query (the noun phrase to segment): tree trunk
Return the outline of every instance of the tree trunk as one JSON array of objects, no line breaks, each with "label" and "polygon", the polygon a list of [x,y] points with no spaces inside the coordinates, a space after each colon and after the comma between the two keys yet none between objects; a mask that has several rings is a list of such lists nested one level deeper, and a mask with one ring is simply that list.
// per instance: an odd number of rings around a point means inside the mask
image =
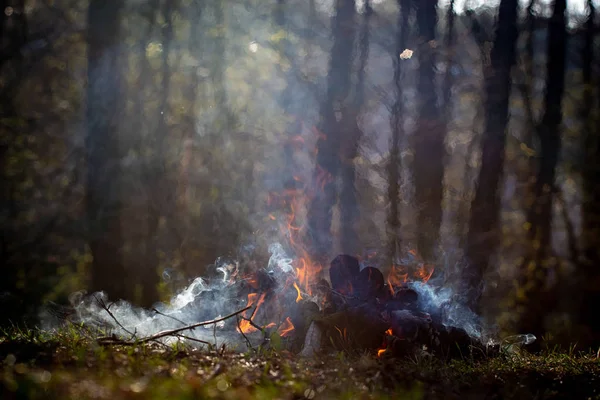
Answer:
[{"label": "tree trunk", "polygon": [[470,265],[465,272],[465,282],[468,289],[472,291],[469,296],[470,305],[477,310],[484,274],[488,267],[492,253],[499,239],[498,228],[500,201],[499,187],[503,173],[506,135],[506,130],[509,119],[509,103],[511,88],[511,71],[516,59],[516,43],[518,36],[517,22],[518,0],[503,0],[500,4],[497,29],[491,54],[491,65],[484,67],[486,95],[485,106],[485,128],[482,146],[481,166],[475,195],[472,201],[466,254]]},{"label": "tree trunk", "polygon": [[337,195],[336,181],[339,171],[339,145],[342,138],[336,114],[342,111],[347,99],[351,83],[351,67],[355,30],[354,26],[355,0],[336,0],[336,13],[332,20],[333,45],[331,52],[327,79],[328,83],[327,92],[320,110],[320,116],[317,128],[320,136],[317,142],[317,156],[314,183],[317,193],[310,203],[308,213],[309,240],[312,248],[312,253],[320,262],[324,262],[328,252],[332,245],[331,232],[332,214]]},{"label": "tree trunk", "polygon": [[565,86],[566,26],[566,0],[555,0],[553,8],[553,14],[549,22],[547,61],[547,78],[544,99],[545,112],[537,132],[541,147],[541,157],[535,184],[535,198],[533,206],[529,211],[527,221],[531,225],[528,232],[531,251],[522,266],[521,295],[517,303],[523,311],[519,317],[518,327],[521,332],[532,333],[540,338],[544,331],[544,317],[549,311],[549,299],[547,295],[546,284],[548,272],[554,265],[551,248],[551,229],[553,190],[561,144],[560,131],[562,120],[561,104]]},{"label": "tree trunk", "polygon": [[341,164],[341,186],[339,203],[340,211],[340,239],[341,251],[345,254],[357,254],[359,250],[359,241],[355,226],[359,217],[359,208],[357,202],[355,184],[356,180],[355,159],[357,155],[362,133],[359,126],[359,117],[364,101],[365,71],[369,56],[370,12],[365,12],[360,33],[359,44],[359,61],[356,84],[354,90],[352,101],[342,117],[342,130],[346,135],[342,143],[340,156]]},{"label": "tree trunk", "polygon": [[406,45],[409,28],[409,20],[411,9],[411,4],[410,0],[398,0],[400,11],[398,17],[396,51],[393,58],[394,74],[395,101],[392,108],[390,124],[391,124],[391,137],[389,163],[387,167],[388,179],[388,191],[389,211],[387,220],[388,248],[388,253],[387,258],[390,265],[396,262],[401,242],[400,233],[401,224],[400,217],[400,195],[401,173],[400,143],[404,135],[404,131],[403,126],[404,122],[403,89],[403,84],[402,80],[403,76],[402,66],[403,60],[400,56],[407,47]]},{"label": "tree trunk", "polygon": [[[581,117],[583,125],[584,150],[583,175],[582,233],[583,253],[581,280],[583,289],[579,324],[589,332],[583,339],[584,345],[590,345],[596,348],[600,345],[600,321],[596,314],[600,301],[600,185],[598,179],[600,171],[600,162],[598,158],[600,151],[600,142],[599,119],[593,117],[592,109],[594,102],[594,89],[592,77],[594,29],[595,8],[592,1],[588,0],[587,4],[589,13],[586,25],[584,44],[582,51],[583,66],[582,66],[584,90],[583,101],[581,107]],[[600,103],[599,97],[597,107]]]},{"label": "tree trunk", "polygon": [[88,9],[88,74],[87,97],[87,132],[85,145],[87,154],[87,194],[86,203],[89,233],[89,243],[93,257],[91,276],[91,288],[95,291],[103,290],[113,299],[131,299],[132,287],[122,260],[121,247],[121,202],[119,186],[120,168],[120,147],[118,133],[121,105],[121,78],[118,64],[119,52],[119,31],[121,3],[91,0]]},{"label": "tree trunk", "polygon": [[436,92],[435,77],[435,58],[437,17],[437,0],[421,0],[415,2],[419,41],[417,52],[419,63],[419,68],[417,90],[419,94],[419,112],[416,131],[414,135],[414,167],[415,199],[417,210],[417,248],[422,257],[426,260],[433,260],[436,255],[436,247],[439,241],[440,228],[442,217],[443,184],[445,145]]},{"label": "tree trunk", "polygon": [[[190,275],[197,275],[202,271],[197,270],[198,260],[196,255],[198,248],[202,245],[195,234],[196,226],[196,218],[190,218],[191,208],[193,201],[190,188],[191,181],[190,177],[192,173],[196,150],[195,140],[196,132],[198,96],[198,87],[200,83],[198,72],[199,67],[196,65],[190,69],[189,78],[189,83],[184,91],[184,97],[188,106],[184,116],[182,141],[183,151],[179,168],[180,172],[177,185],[176,220],[181,232],[181,237],[185,239],[185,244],[181,243],[181,248],[184,270]],[[190,25],[188,44],[189,53],[199,61],[203,54],[202,45],[204,41],[199,28],[201,21],[204,6],[202,2],[193,2],[188,6],[187,15]]]}]

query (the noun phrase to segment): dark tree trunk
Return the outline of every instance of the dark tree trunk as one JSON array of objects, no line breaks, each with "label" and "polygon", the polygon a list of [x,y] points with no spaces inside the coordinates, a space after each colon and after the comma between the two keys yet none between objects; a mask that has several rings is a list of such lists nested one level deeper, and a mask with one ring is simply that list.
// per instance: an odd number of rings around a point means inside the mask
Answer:
[{"label": "dark tree trunk", "polygon": [[403,60],[399,57],[407,47],[406,45],[409,28],[409,18],[411,10],[411,4],[410,0],[398,0],[398,4],[400,8],[400,12],[398,16],[396,47],[396,53],[393,58],[394,74],[395,101],[391,113],[391,137],[389,162],[387,167],[388,179],[388,191],[389,211],[387,220],[388,248],[388,263],[391,264],[395,262],[398,255],[401,242],[400,233],[401,224],[400,217],[400,195],[401,173],[400,143],[404,135],[404,131],[403,126],[404,122],[403,89],[403,84],[402,80],[403,76],[402,66]]},{"label": "dark tree trunk", "polygon": [[[534,8],[536,4],[536,0],[531,0],[526,10],[525,31],[526,29],[526,39],[524,55],[522,56],[523,62],[523,75],[522,80],[518,86],[523,100],[526,122],[522,135],[522,143],[531,149],[534,145],[535,133],[538,127],[534,111],[533,98],[534,94],[533,92],[535,76],[534,72],[535,58],[535,45],[534,47],[536,24],[536,17],[534,13]],[[517,170],[519,185],[523,187],[519,192],[522,206],[528,209],[531,200],[534,195],[533,190],[535,183],[535,161],[534,157],[525,156],[528,158],[521,161],[524,166]]]},{"label": "dark tree trunk", "polygon": [[[198,94],[198,88],[200,84],[198,66],[190,67],[189,82],[184,92],[184,97],[188,106],[184,117],[182,141],[183,147],[183,154],[181,158],[179,179],[177,185],[177,201],[176,208],[178,215],[176,219],[182,233],[181,237],[185,238],[185,244],[181,244],[184,269],[189,274],[201,272],[193,270],[193,266],[198,265],[196,257],[197,250],[201,243],[194,239],[195,221],[189,219],[191,198],[189,187],[195,150],[195,139],[197,115],[196,111]],[[188,43],[189,53],[199,61],[202,55],[202,45],[204,41],[199,28],[201,21],[204,6],[202,2],[191,2],[186,14],[190,24]]]},{"label": "dark tree trunk", "polygon": [[91,0],[88,9],[88,65],[86,150],[87,154],[87,196],[86,201],[89,235],[89,243],[93,257],[91,276],[91,287],[93,291],[103,290],[113,299],[121,298],[131,300],[132,285],[122,261],[121,246],[121,203],[119,185],[120,147],[118,133],[121,105],[121,72],[118,64],[119,52],[119,31],[121,3]]},{"label": "dark tree trunk", "polygon": [[[15,256],[22,251],[16,250],[23,247],[23,240],[17,236],[18,231],[15,227],[19,213],[19,202],[16,193],[15,177],[9,177],[5,173],[9,151],[16,145],[14,139],[18,137],[20,128],[11,126],[11,122],[21,118],[14,104],[14,95],[23,77],[23,59],[21,51],[22,46],[26,44],[28,33],[27,15],[24,11],[25,1],[0,1],[0,71],[2,82],[2,90],[0,94],[0,134],[2,138],[0,142],[0,206],[2,211],[0,215],[0,267],[4,272],[0,291],[7,293],[14,289],[17,278],[19,268],[26,268],[20,264],[18,269],[14,264]],[[0,323],[5,323],[9,318],[22,317],[9,310],[0,319]],[[3,11],[10,5],[18,10],[9,16]],[[9,68],[12,64],[12,71],[5,73],[5,67]],[[22,309],[16,312],[21,313]],[[9,78],[11,82],[7,84]]]},{"label": "dark tree trunk", "polygon": [[370,30],[369,23],[371,12],[365,12],[359,38],[359,63],[357,73],[357,78],[351,103],[342,117],[342,132],[346,135],[342,141],[340,158],[341,162],[341,186],[339,202],[340,210],[340,238],[341,252],[347,254],[356,254],[359,250],[359,242],[355,225],[359,216],[359,210],[356,195],[356,173],[354,161],[358,154],[358,149],[362,135],[359,125],[359,116],[364,102],[365,78],[367,63],[369,55],[369,39]]},{"label": "dark tree trunk", "polygon": [[[593,117],[592,109],[594,102],[594,83],[592,77],[594,29],[595,8],[592,1],[587,2],[589,14],[586,24],[584,44],[582,51],[584,93],[581,108],[581,117],[584,130],[583,134],[584,142],[583,182],[582,227],[583,258],[581,266],[582,295],[579,325],[589,330],[582,344],[594,346],[596,349],[600,344],[600,320],[597,316],[596,311],[600,305],[600,183],[598,179],[600,172],[600,140],[599,119]],[[600,97],[597,102],[600,106]]]},{"label": "dark tree trunk", "polygon": [[351,67],[355,30],[354,24],[355,6],[355,0],[336,0],[336,13],[332,20],[333,45],[331,52],[329,64],[327,93],[320,109],[320,116],[317,128],[320,134],[317,145],[318,150],[314,180],[317,193],[310,203],[308,213],[309,238],[314,256],[322,263],[326,262],[325,258],[332,245],[331,232],[332,214],[337,195],[336,181],[339,171],[339,145],[342,138],[335,112],[341,112],[346,103],[351,83]]},{"label": "dark tree trunk", "polygon": [[[156,300],[156,294],[148,291],[147,286],[156,287],[158,283],[157,279],[152,281],[153,276],[152,271],[157,269],[155,253],[156,253],[155,241],[149,241],[149,212],[155,203],[150,190],[153,184],[153,180],[150,176],[147,160],[144,156],[144,150],[153,138],[153,130],[147,128],[155,126],[156,118],[149,117],[158,113],[146,113],[146,107],[147,99],[151,98],[156,90],[152,80],[152,69],[146,55],[147,46],[150,42],[157,23],[157,15],[159,11],[159,0],[153,0],[148,2],[146,10],[147,25],[135,49],[139,59],[137,66],[139,74],[133,85],[130,89],[127,97],[133,100],[132,113],[127,117],[131,124],[130,134],[124,136],[122,140],[124,152],[136,154],[137,163],[133,166],[132,171],[123,174],[142,185],[125,185],[123,197],[128,199],[127,208],[133,207],[133,211],[124,215],[124,241],[129,243],[130,251],[124,254],[124,261],[129,269],[136,278],[134,282],[141,290],[136,290],[137,296],[136,301],[145,305],[149,305]],[[133,199],[140,199],[138,203]]]},{"label": "dark tree trunk", "polygon": [[465,272],[465,282],[469,290],[473,291],[470,296],[470,305],[477,310],[483,277],[498,239],[498,225],[500,201],[499,187],[503,173],[506,133],[509,117],[509,101],[511,89],[511,72],[516,56],[516,43],[518,36],[517,22],[518,0],[503,0],[500,4],[496,34],[491,55],[491,65],[484,66],[486,96],[485,105],[485,128],[482,147],[481,166],[475,195],[472,201],[466,254],[470,265]]},{"label": "dark tree trunk", "polygon": [[152,150],[152,155],[147,157],[146,162],[144,182],[148,192],[147,215],[148,224],[145,241],[145,265],[138,278],[140,295],[139,302],[145,305],[149,305],[158,300],[157,288],[158,282],[158,270],[160,261],[158,256],[159,246],[159,219],[164,215],[171,217],[175,207],[174,194],[170,187],[164,168],[166,161],[165,139],[168,134],[167,120],[170,113],[169,102],[171,70],[168,62],[173,38],[172,18],[174,5],[172,1],[164,2],[162,11],[164,22],[161,33],[162,39],[161,81],[159,89],[160,100],[159,105],[159,116],[156,127],[152,130],[147,142]]},{"label": "dark tree trunk", "polygon": [[417,52],[419,67],[417,90],[419,94],[419,112],[416,131],[414,135],[414,165],[415,199],[417,210],[417,248],[422,257],[426,260],[431,260],[435,258],[435,249],[438,244],[442,213],[444,162],[445,149],[444,142],[444,134],[441,121],[435,82],[435,58],[437,17],[437,0],[421,0],[415,2],[419,40]]},{"label": "dark tree trunk", "polygon": [[235,114],[230,107],[227,93],[225,85],[226,46],[225,25],[224,0],[213,1],[213,10],[216,26],[219,27],[220,33],[212,40],[213,44],[214,59],[214,63],[211,68],[211,79],[214,89],[216,107],[220,114],[218,119],[224,122],[215,127],[217,131],[224,132],[230,132],[236,128],[238,122]]},{"label": "dark tree trunk", "polygon": [[551,229],[553,190],[561,144],[560,131],[562,120],[561,104],[565,86],[566,48],[566,0],[555,0],[553,8],[553,14],[549,22],[547,61],[547,79],[544,100],[544,114],[537,132],[541,148],[541,157],[535,184],[535,198],[533,206],[528,213],[530,253],[522,265],[522,290],[523,294],[518,303],[525,311],[519,316],[518,327],[521,332],[532,333],[539,337],[544,333],[544,316],[549,310],[550,300],[547,295],[546,284],[548,271],[553,267],[551,245]]}]

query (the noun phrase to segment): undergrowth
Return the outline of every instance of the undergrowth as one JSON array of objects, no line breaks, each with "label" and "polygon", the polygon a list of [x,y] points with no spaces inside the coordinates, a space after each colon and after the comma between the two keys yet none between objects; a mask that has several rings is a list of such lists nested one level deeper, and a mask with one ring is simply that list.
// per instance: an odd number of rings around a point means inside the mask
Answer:
[{"label": "undergrowth", "polygon": [[253,352],[241,353],[223,348],[199,349],[180,341],[167,345],[152,343],[127,346],[104,346],[97,344],[92,333],[84,327],[71,324],[59,330],[47,331],[13,328],[0,332],[1,399],[193,399],[197,398],[244,399],[429,399],[501,398],[522,399],[600,399],[600,362],[597,353],[578,352],[575,348],[565,350],[549,349],[538,355],[506,351],[497,356],[480,360],[468,359],[441,360],[425,353],[401,359],[367,353],[346,352],[305,359],[285,351],[261,349]]}]

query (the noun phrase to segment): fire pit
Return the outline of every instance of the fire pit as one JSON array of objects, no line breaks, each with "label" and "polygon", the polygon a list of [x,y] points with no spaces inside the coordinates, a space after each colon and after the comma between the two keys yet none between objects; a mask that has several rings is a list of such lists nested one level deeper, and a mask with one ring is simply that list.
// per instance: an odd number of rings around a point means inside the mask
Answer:
[{"label": "fire pit", "polygon": [[[176,340],[204,346],[229,346],[245,351],[260,348],[284,349],[306,357],[333,351],[369,351],[380,356],[402,356],[423,352],[445,358],[483,355],[498,351],[498,347],[485,342],[477,328],[478,316],[452,302],[447,290],[431,284],[433,267],[420,261],[413,265],[394,265],[386,278],[378,268],[362,265],[356,257],[342,254],[330,261],[327,280],[321,275],[322,268],[305,260],[288,258],[280,245],[271,246],[271,258],[267,267],[247,272],[237,263],[231,262],[216,266],[222,278],[209,280],[199,278],[172,299],[169,304],[158,304],[151,310],[138,309],[123,301],[111,304],[100,294],[80,298],[74,305],[78,320],[88,325],[112,329],[115,335],[99,340],[106,344],[129,344],[152,341],[166,342]],[[533,338],[524,338],[525,343]]]}]

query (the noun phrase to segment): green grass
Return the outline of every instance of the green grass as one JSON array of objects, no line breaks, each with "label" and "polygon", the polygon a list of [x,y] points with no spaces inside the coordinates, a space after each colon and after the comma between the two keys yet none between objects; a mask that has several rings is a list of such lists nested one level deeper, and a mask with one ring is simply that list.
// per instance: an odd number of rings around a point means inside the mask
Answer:
[{"label": "green grass", "polygon": [[370,354],[336,354],[306,360],[284,351],[264,351],[244,354],[217,350],[197,350],[181,344],[169,347],[153,344],[130,346],[98,346],[91,333],[82,327],[72,325],[59,331],[45,332],[34,329],[11,329],[0,333],[0,352],[1,372],[0,399],[197,399],[208,398],[231,399],[367,399],[461,399],[472,398],[555,399],[600,398],[600,362],[596,354],[576,352],[573,348],[566,351],[552,350],[539,355],[503,353],[499,356],[482,360],[441,360],[425,356],[396,359],[385,356],[379,358]]}]

